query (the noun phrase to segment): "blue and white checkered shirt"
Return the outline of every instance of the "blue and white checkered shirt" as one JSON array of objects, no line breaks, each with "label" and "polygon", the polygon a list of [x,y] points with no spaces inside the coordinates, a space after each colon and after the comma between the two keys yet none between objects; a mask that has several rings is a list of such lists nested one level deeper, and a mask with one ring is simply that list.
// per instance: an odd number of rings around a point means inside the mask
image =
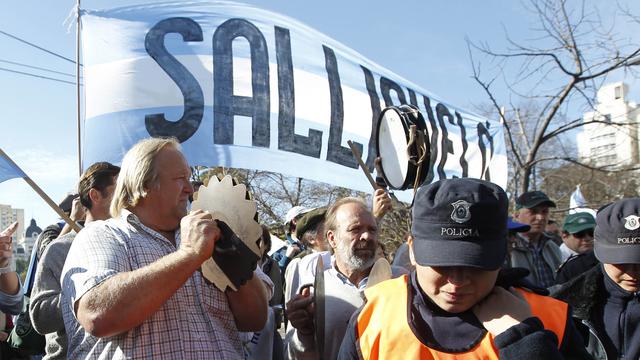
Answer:
[{"label": "blue and white checkered shirt", "polygon": [[547,288],[555,284],[555,269],[552,269],[545,261],[543,255],[544,246],[546,241],[553,241],[544,235],[541,235],[538,241],[535,245],[530,243],[528,239],[518,234],[517,238],[520,246],[527,249],[532,256],[533,262],[533,268],[528,270],[534,273],[535,279],[537,279],[537,286]]},{"label": "blue and white checkered shirt", "polygon": [[[94,222],[78,234],[72,245],[62,272],[62,304],[63,316],[69,339],[68,359],[115,359],[128,358],[143,359],[240,359],[243,353],[238,331],[225,294],[204,280],[200,271],[195,272],[160,309],[138,326],[125,333],[113,337],[97,338],[85,332],[78,322],[73,311],[74,303],[87,292],[112,276],[144,267],[175,251],[176,247],[159,233],[143,225],[134,214],[124,209],[120,218]],[[265,275],[257,270],[256,274],[264,281]],[[140,296],[147,296],[144,289],[139,289]],[[176,235],[176,243],[180,245],[179,231]]]}]

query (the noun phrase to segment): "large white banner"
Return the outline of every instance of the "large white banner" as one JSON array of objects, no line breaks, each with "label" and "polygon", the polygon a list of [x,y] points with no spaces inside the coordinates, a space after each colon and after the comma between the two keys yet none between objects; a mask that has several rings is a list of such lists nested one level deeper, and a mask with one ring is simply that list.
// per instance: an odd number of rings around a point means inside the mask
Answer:
[{"label": "large white banner", "polygon": [[[83,131],[83,167],[98,161],[120,162],[124,153],[139,140],[146,137],[173,136],[179,140],[190,164],[268,170],[368,192],[372,190],[346,143],[351,139],[362,151],[364,160],[371,168],[376,155],[375,130],[381,110],[390,105],[413,104],[421,110],[427,122],[431,143],[430,174],[426,181],[455,177],[472,177],[488,179],[504,187],[507,179],[507,166],[502,128],[499,122],[486,119],[451,105],[336,41],[290,18],[254,7],[228,2],[162,2],[107,10],[82,10],[82,49],[84,66],[85,116]],[[408,200],[408,193],[399,197]]]}]

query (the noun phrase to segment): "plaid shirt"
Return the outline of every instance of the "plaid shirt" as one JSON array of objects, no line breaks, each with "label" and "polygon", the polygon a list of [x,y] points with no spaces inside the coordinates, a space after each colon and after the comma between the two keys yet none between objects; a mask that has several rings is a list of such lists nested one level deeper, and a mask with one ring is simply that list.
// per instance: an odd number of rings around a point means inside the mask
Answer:
[{"label": "plaid shirt", "polygon": [[532,245],[526,238],[518,234],[517,237],[519,247],[527,249],[532,256],[533,262],[533,268],[529,269],[534,274],[537,281],[536,285],[545,288],[547,288],[555,284],[555,269],[552,269],[545,261],[543,257],[543,252],[546,241],[550,241],[552,240],[543,234],[540,237],[536,245]]},{"label": "plaid shirt", "polygon": [[[140,325],[122,334],[113,337],[97,338],[85,332],[78,322],[73,311],[73,305],[82,295],[112,276],[144,267],[175,251],[176,247],[159,233],[143,225],[134,214],[124,209],[121,218],[95,222],[79,233],[70,249],[62,274],[62,304],[63,316],[69,339],[68,359],[110,359],[114,358],[157,359],[238,359],[244,356],[237,328],[225,294],[204,280],[200,271],[196,271],[175,294],[152,315]],[[180,243],[179,232],[176,232],[176,244]],[[260,272],[255,272],[264,281],[265,275]],[[139,289],[139,296],[146,296],[143,289]]]}]

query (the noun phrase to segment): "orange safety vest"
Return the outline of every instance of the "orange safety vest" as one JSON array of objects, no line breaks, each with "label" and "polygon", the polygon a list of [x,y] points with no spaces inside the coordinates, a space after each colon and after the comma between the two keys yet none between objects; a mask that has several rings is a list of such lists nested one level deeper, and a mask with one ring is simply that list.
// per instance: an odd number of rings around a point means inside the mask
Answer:
[{"label": "orange safety vest", "polygon": [[[466,352],[458,353],[447,353],[427,347],[415,336],[408,323],[410,308],[408,301],[408,275],[383,282],[365,291],[367,302],[363,307],[357,319],[357,330],[358,346],[364,359],[376,360],[397,359],[498,359],[498,351],[494,344],[492,335],[488,332],[482,340],[473,348]],[[558,347],[562,343],[568,312],[568,305],[558,300],[518,289],[530,305],[532,314],[540,319],[546,329],[555,333],[558,339]]]}]

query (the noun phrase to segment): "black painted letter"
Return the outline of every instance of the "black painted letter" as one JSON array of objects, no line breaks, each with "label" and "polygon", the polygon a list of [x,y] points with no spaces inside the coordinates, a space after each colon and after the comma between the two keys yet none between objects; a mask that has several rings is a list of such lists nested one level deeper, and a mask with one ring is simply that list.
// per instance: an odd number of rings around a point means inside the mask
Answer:
[{"label": "black painted letter", "polygon": [[291,51],[291,47],[289,30],[281,27],[275,26],[276,53],[278,73],[279,108],[278,125],[278,149],[286,151],[293,152],[317,158],[320,157],[322,142],[322,132],[314,129],[309,129],[309,137],[295,134],[295,105],[294,78]]},{"label": "black painted letter", "polygon": [[[478,141],[478,147],[479,145],[482,161],[481,174],[480,178],[491,182],[489,167],[489,162],[493,156],[494,150],[493,139],[487,128],[491,125],[487,121],[486,128],[482,123],[478,123],[477,127]],[[483,140],[483,136],[489,142],[490,146],[490,153],[487,157],[487,151],[486,146]]]},{"label": "black painted letter", "polygon": [[374,168],[374,161],[376,157],[376,134],[379,118],[381,112],[380,101],[376,90],[374,77],[371,71],[365,67],[361,65],[365,78],[365,82],[370,101],[372,113],[372,122],[371,120],[372,128],[369,143],[366,164],[370,170]]},{"label": "black painted letter", "polygon": [[[335,53],[328,47],[323,45],[325,60],[325,65],[327,73],[330,91],[331,107],[331,116],[327,155],[327,160],[352,168],[358,168],[358,164],[350,149],[341,146],[344,116],[342,92]],[[363,148],[362,144],[354,142],[354,144],[361,154]]]},{"label": "black painted letter", "polygon": [[[385,77],[381,77],[380,81],[380,85],[381,93],[385,102],[385,106],[389,107],[390,106],[407,104],[406,97],[403,90],[398,84],[391,80]],[[392,89],[397,94],[400,104],[393,104],[390,93]]]},{"label": "black painted letter", "polygon": [[453,124],[453,117],[447,107],[441,103],[436,104],[436,113],[439,125],[441,129],[442,133],[441,144],[440,143],[441,153],[441,158],[439,163],[437,169],[439,175],[439,179],[445,179],[446,175],[444,171],[444,166],[446,163],[449,153],[453,154],[453,143],[448,137],[448,130],[444,121],[444,118],[447,117],[449,122]]},{"label": "black painted letter", "polygon": [[[466,153],[468,149],[468,143],[466,137],[466,130],[463,124],[463,119],[459,112],[456,111],[455,114],[457,120],[457,124],[460,129],[460,135],[462,147],[462,153],[460,156],[460,163],[462,170],[462,177],[468,177],[468,164],[465,157]],[[454,119],[450,119],[451,122]]]},{"label": "black painted letter", "polygon": [[182,93],[184,101],[184,109],[182,117],[177,121],[168,121],[162,113],[145,115],[145,126],[151,137],[163,137],[172,136],[177,138],[179,142],[183,142],[190,138],[197,130],[202,120],[204,107],[203,93],[196,79],[177,59],[168,52],[164,44],[164,36],[169,33],[178,33],[182,35],[184,41],[203,41],[203,35],[201,27],[193,20],[189,18],[176,17],[163,20],[159,22],[148,31],[145,38],[145,47],[147,52],[178,86]]},{"label": "black painted letter", "polygon": [[[269,147],[270,141],[270,122],[269,64],[267,46],[263,35],[255,25],[243,19],[230,19],[218,26],[213,36],[214,116],[214,144],[233,144],[234,115],[252,117],[252,146]],[[240,96],[233,95],[233,63],[232,42],[239,37],[244,37],[249,43],[251,58],[252,97]]]}]

